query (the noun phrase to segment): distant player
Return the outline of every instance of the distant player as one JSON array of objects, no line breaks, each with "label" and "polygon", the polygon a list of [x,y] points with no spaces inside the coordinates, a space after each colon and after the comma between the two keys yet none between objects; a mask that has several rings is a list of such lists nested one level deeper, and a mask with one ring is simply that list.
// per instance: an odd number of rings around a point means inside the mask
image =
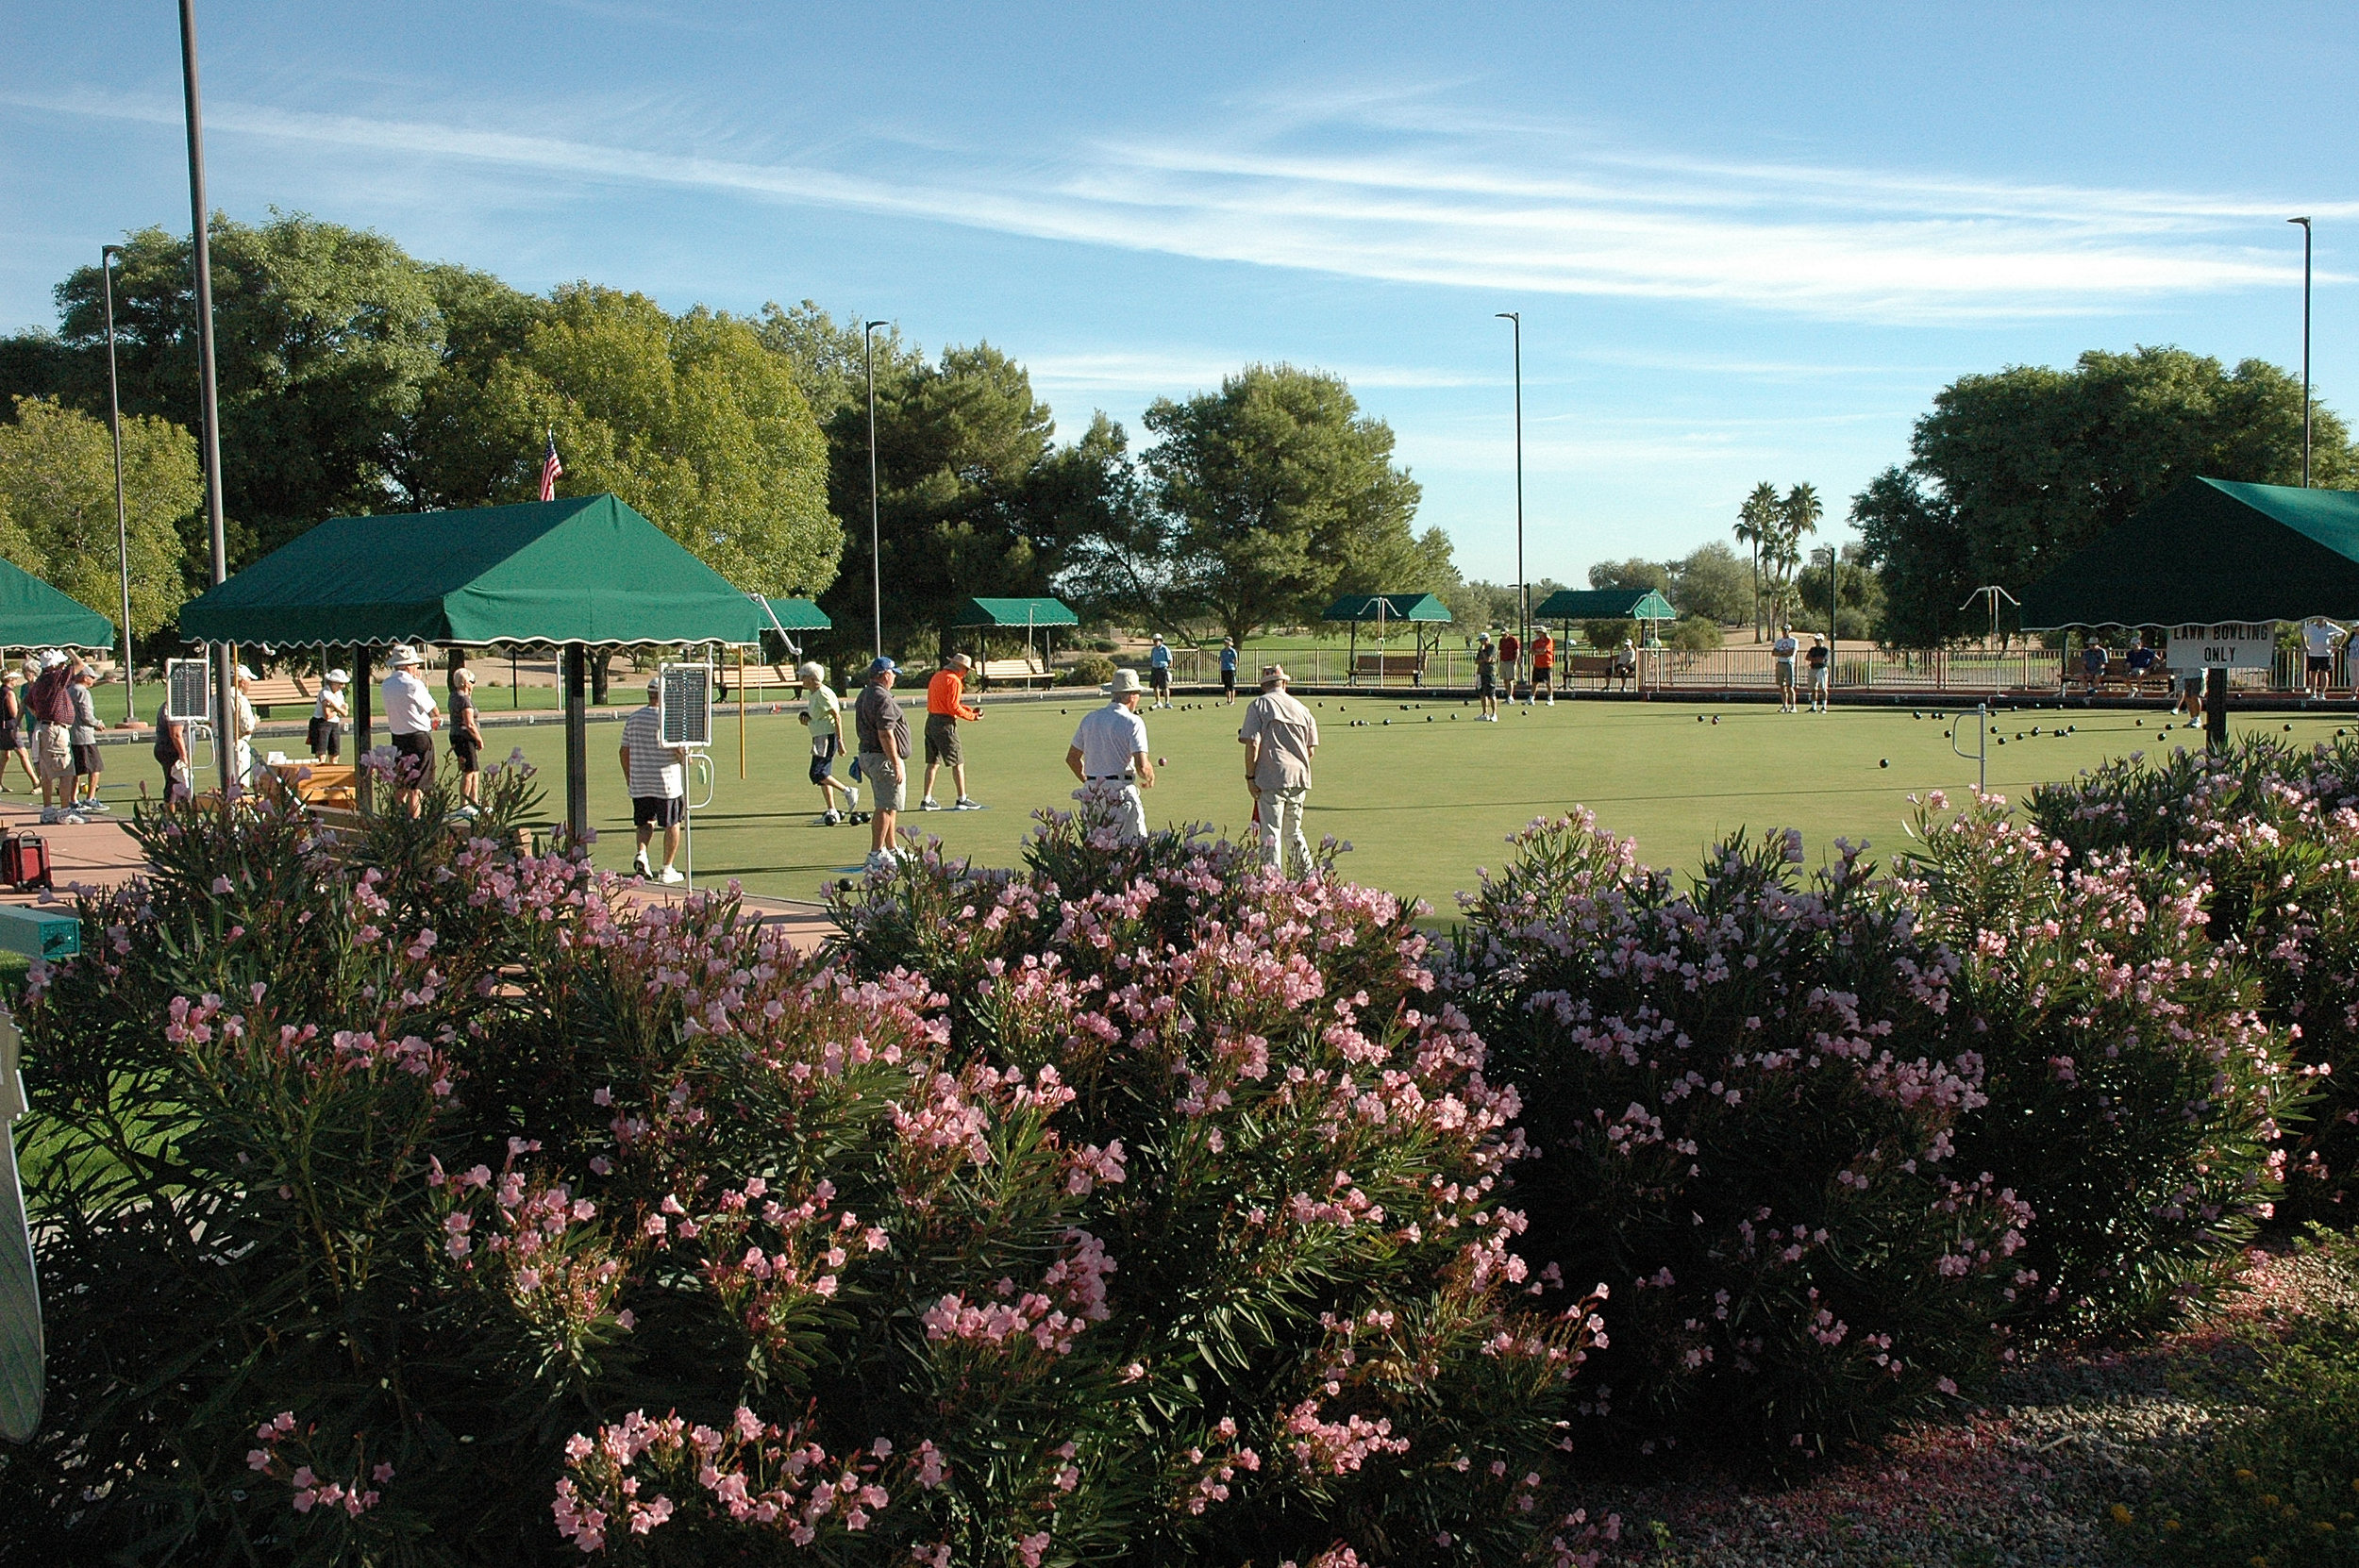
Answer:
[{"label": "distant player", "polygon": [[1780,627],[1780,635],[1771,644],[1782,712],[1796,712],[1798,700],[1797,658],[1799,646],[1789,625]]},{"label": "distant player", "polygon": [[1220,656],[1220,670],[1224,705],[1233,705],[1237,696],[1236,677],[1239,660],[1239,651],[1232,636],[1226,639]]},{"label": "distant player", "polygon": [[1511,704],[1514,701],[1517,690],[1520,662],[1523,651],[1520,640],[1515,631],[1510,630],[1502,634],[1497,646],[1500,679],[1503,685],[1506,701]]},{"label": "distant player", "polygon": [[1161,634],[1154,634],[1149,654],[1149,676],[1155,698],[1154,707],[1168,709],[1171,706],[1172,674],[1172,652]]},{"label": "distant player", "polygon": [[[811,733],[810,782],[822,792],[822,825],[836,826],[858,810],[859,790],[837,780],[832,774],[833,759],[844,751],[841,735],[842,707],[840,699],[827,685],[823,667],[815,661],[801,664],[795,673],[806,698],[805,710],[797,717]],[[844,802],[841,810],[836,804],[840,794]]]},{"label": "distant player", "polygon": [[1544,691],[1548,706],[1554,706],[1554,675],[1555,644],[1553,639],[1544,625],[1535,627],[1530,646],[1530,658],[1531,668],[1531,702],[1537,705]]},{"label": "distant player", "polygon": [[1825,712],[1828,709],[1830,692],[1832,652],[1823,635],[1814,635],[1813,643],[1806,656],[1809,681],[1810,708],[1813,712]]},{"label": "distant player", "polygon": [[1497,653],[1487,631],[1480,636],[1475,651],[1475,660],[1479,707],[1478,722],[1498,722],[1497,679]]},{"label": "distant player", "polygon": [[949,654],[929,683],[924,739],[926,760],[920,811],[942,810],[932,792],[939,768],[946,763],[950,767],[957,794],[951,809],[962,811],[980,809],[982,806],[969,796],[959,725],[981,720],[981,710],[962,700],[963,681],[972,662],[964,653]]},{"label": "distant player", "polygon": [[2300,628],[2305,651],[2305,688],[2312,696],[2321,698],[2327,696],[2332,687],[2334,657],[2337,647],[2348,642],[2349,635],[2339,625],[2323,617],[2314,617],[2303,622]]}]

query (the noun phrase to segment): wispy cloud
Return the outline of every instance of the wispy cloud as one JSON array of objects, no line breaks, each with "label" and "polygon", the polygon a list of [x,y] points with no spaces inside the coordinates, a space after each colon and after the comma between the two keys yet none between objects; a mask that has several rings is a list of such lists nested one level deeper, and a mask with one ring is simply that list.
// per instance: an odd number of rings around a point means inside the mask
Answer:
[{"label": "wispy cloud", "polygon": [[[2165,297],[2284,285],[2297,266],[2256,242],[2256,230],[2286,210],[2261,193],[2194,193],[1997,181],[1786,162],[1712,161],[1619,146],[1581,127],[1517,125],[1450,113],[1430,94],[1340,91],[1300,98],[1216,136],[1131,137],[1013,157],[991,146],[837,142],[790,157],[765,156],[742,135],[664,134],[665,116],[643,116],[629,134],[592,125],[565,134],[466,117],[405,118],[224,101],[208,108],[211,129],[279,144],[529,171],[586,188],[633,183],[700,189],[767,202],[859,209],[1051,240],[1403,283],[1484,291],[1690,300],[1742,309],[1892,322],[1966,321],[2114,312]],[[173,123],[176,104],[72,92],[8,96],[22,109]],[[1073,361],[1067,381],[1113,386],[1135,372]],[[2359,206],[2337,204],[2318,215],[2353,215]]]},{"label": "wispy cloud", "polygon": [[[1242,368],[1239,362],[1211,354],[1120,352],[1050,353],[1028,356],[1025,363],[1035,384],[1088,390],[1165,392],[1180,395],[1215,387]],[[1505,377],[1477,375],[1411,366],[1346,364],[1307,367],[1333,371],[1355,388],[1441,389],[1505,385]]]}]

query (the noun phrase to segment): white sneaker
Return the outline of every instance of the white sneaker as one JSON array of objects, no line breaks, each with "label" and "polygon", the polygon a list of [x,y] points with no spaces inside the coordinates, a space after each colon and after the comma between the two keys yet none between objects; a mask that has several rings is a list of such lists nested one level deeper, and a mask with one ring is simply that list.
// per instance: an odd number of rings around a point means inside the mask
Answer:
[{"label": "white sneaker", "polygon": [[956,800],[951,809],[959,811],[967,811],[983,809],[982,803],[962,795]]},{"label": "white sneaker", "polygon": [[929,795],[922,798],[919,808],[920,811],[936,811],[943,809],[936,800]]},{"label": "white sneaker", "polygon": [[86,824],[88,819],[79,813],[71,811],[66,813],[59,819],[62,824],[78,826]]},{"label": "white sneaker", "polygon": [[863,863],[863,870],[871,875],[890,875],[897,865],[896,858],[890,851],[878,850],[871,853]]},{"label": "white sneaker", "polygon": [[632,875],[642,879],[651,879],[654,875],[650,864],[644,854],[634,858],[631,869]]},{"label": "white sneaker", "polygon": [[655,879],[663,885],[676,885],[686,881],[686,876],[674,866],[666,865]]},{"label": "white sneaker", "polygon": [[44,806],[41,811],[39,820],[42,825],[53,825],[61,820],[63,812],[56,807]]},{"label": "white sneaker", "polygon": [[832,808],[825,811],[821,819],[821,825],[831,826],[840,825],[843,820],[842,813]]},{"label": "white sneaker", "polygon": [[860,791],[855,787],[846,787],[845,792],[848,803],[846,811],[854,811],[859,809],[860,799]]},{"label": "white sneaker", "polygon": [[85,813],[110,814],[110,809],[103,800],[92,798],[77,804],[76,809]]}]

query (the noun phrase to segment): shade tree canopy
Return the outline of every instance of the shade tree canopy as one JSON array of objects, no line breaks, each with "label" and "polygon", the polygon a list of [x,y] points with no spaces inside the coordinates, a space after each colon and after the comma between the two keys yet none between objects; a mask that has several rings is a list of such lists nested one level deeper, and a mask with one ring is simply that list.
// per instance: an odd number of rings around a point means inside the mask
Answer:
[{"label": "shade tree canopy", "polygon": [[[103,609],[112,621],[122,614],[112,449],[106,425],[53,400],[18,397],[11,420],[0,424],[0,556],[86,606]],[[164,626],[188,594],[178,526],[195,511],[203,495],[196,447],[188,431],[157,416],[132,416],[124,420],[125,516],[131,577],[131,615],[135,633],[145,634]]]},{"label": "shade tree canopy", "polygon": [[[1962,377],[1943,390],[1913,429],[1910,460],[1886,470],[1852,499],[1850,514],[1887,592],[1878,634],[1898,644],[1934,645],[1987,630],[1987,612],[1961,608],[1977,587],[1995,583],[2018,593],[2067,556],[2194,476],[2298,486],[2302,462],[2302,390],[2299,376],[2266,361],[2247,359],[2234,366],[2175,347],[2140,347],[2127,353],[2089,350],[2068,369],[2027,365]],[[2347,426],[2332,410],[2313,408],[2314,481],[2320,488],[2348,488],[2359,475]]]}]

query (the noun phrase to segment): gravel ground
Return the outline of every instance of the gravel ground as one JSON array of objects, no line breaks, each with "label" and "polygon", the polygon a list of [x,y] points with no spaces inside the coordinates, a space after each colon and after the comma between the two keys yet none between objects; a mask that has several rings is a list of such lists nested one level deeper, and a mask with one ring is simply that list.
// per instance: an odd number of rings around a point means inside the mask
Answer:
[{"label": "gravel ground", "polygon": [[2253,1254],[2239,1294],[2210,1319],[2133,1347],[2098,1347],[2060,1353],[2008,1370],[1978,1405],[1947,1421],[1911,1426],[1877,1453],[1837,1466],[1806,1483],[1782,1492],[1710,1476],[1595,1491],[1584,1499],[1591,1519],[1618,1514],[1622,1536],[1608,1561],[1678,1568],[1990,1568],[2067,1564],[2084,1568],[2119,1563],[2098,1522],[2112,1503],[2142,1499],[2156,1469],[2204,1443],[2218,1406],[2190,1398],[2190,1392],[2225,1387],[2252,1361],[2234,1330],[2300,1312],[2309,1305],[2353,1299],[2352,1279],[2317,1255]]}]

